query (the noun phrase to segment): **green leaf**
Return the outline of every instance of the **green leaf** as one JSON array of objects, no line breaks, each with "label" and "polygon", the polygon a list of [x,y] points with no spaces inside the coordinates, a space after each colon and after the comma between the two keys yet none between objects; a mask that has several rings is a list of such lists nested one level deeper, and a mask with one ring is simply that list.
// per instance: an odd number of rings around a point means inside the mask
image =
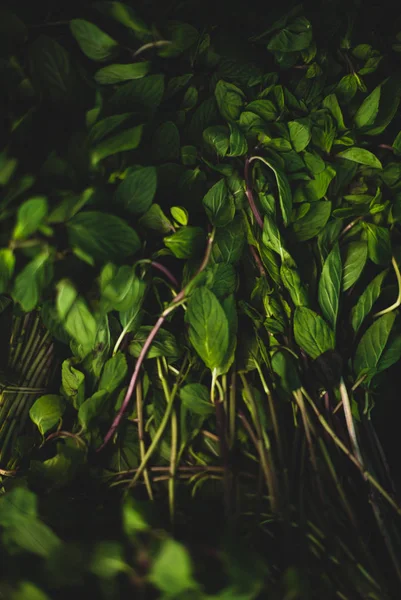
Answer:
[{"label": "green leaf", "polygon": [[401,77],[399,73],[397,73],[387,78],[381,86],[381,96],[379,110],[373,125],[367,128],[365,132],[366,135],[378,135],[383,132],[392,121],[396,114],[400,102],[401,86]]},{"label": "green leaf", "polygon": [[164,238],[164,242],[167,248],[178,258],[190,258],[198,255],[204,246],[205,242],[205,234],[202,228],[190,226],[182,227],[175,233],[170,236]]},{"label": "green leaf", "polygon": [[84,401],[79,408],[78,413],[78,420],[80,425],[85,431],[89,429],[104,412],[109,400],[109,393],[105,390],[98,390],[89,398]]},{"label": "green leaf", "polygon": [[106,67],[102,68],[95,73],[94,78],[96,82],[102,85],[112,85],[126,81],[139,79],[145,76],[149,73],[152,64],[148,61],[140,62],[129,64],[113,64]]},{"label": "green leaf", "polygon": [[401,356],[401,336],[397,330],[397,328],[399,332],[399,328],[393,327],[384,350],[381,356],[377,365],[377,372],[381,372],[387,369],[400,360]]},{"label": "green leaf", "polygon": [[47,198],[38,196],[30,199],[22,203],[18,210],[17,217],[17,222],[14,229],[13,236],[15,240],[23,239],[27,238],[37,231],[39,227],[43,224],[48,212]]},{"label": "green leaf", "polygon": [[132,30],[142,41],[142,36],[151,35],[151,31],[144,21],[139,17],[131,7],[121,2],[115,1],[100,1],[94,3],[94,6],[107,16],[112,18],[126,27]]},{"label": "green leaf", "polygon": [[124,559],[124,554],[122,544],[115,541],[102,541],[96,543],[91,559],[91,563],[89,568],[90,572],[99,578],[104,579],[113,579],[120,573],[124,573],[129,568]]},{"label": "green leaf", "polygon": [[311,25],[307,19],[304,19],[305,23],[304,29],[292,31],[291,29],[291,25],[284,28],[274,35],[268,44],[267,48],[272,51],[276,51],[285,53],[296,52],[307,49],[310,45],[312,41],[312,29]]},{"label": "green leaf", "polygon": [[230,140],[229,129],[224,126],[213,126],[205,129],[203,133],[203,139],[205,143],[209,146],[214,149],[218,156],[224,157],[227,153],[230,145]]},{"label": "green leaf", "polygon": [[246,113],[253,113],[265,121],[269,122],[274,121],[278,118],[278,113],[276,108],[273,102],[269,100],[265,99],[259,99],[251,102],[246,105]]},{"label": "green leaf", "polygon": [[370,223],[364,223],[364,228],[367,233],[368,253],[369,258],[377,265],[387,265],[391,260],[392,251],[391,249],[390,232],[387,228]]},{"label": "green leaf", "polygon": [[379,106],[381,95],[381,85],[378,85],[373,91],[363,102],[354,116],[354,120],[357,128],[362,128],[368,126],[373,125],[377,116],[379,110]]},{"label": "green leaf", "polygon": [[192,294],[188,303],[187,316],[189,323],[189,338],[191,343],[207,367],[212,370],[220,367],[227,351],[229,342],[229,326],[225,311],[214,294],[204,286],[195,290]]},{"label": "green leaf", "polygon": [[221,116],[228,121],[234,121],[238,119],[242,110],[245,96],[241,89],[233,84],[221,80],[217,82],[215,90],[215,96]]},{"label": "green leaf", "polygon": [[188,166],[193,166],[197,164],[198,158],[198,151],[196,146],[190,145],[186,145],[181,147],[180,154],[181,161],[183,165]]},{"label": "green leaf", "polygon": [[336,243],[326,260],[323,266],[322,273],[319,281],[318,294],[319,303],[324,317],[335,332],[339,307],[342,278],[342,262],[338,243]]},{"label": "green leaf", "polygon": [[61,370],[62,388],[62,392],[72,403],[75,409],[78,410],[80,405],[82,404],[85,398],[85,377],[84,373],[73,366],[74,359],[70,358],[63,361]]},{"label": "green leaf", "polygon": [[245,242],[245,238],[242,220],[238,217],[233,220],[226,228],[220,228],[216,231],[215,240],[212,246],[212,258],[215,263],[225,263],[234,264],[241,258]]},{"label": "green leaf", "polygon": [[338,102],[337,96],[333,93],[325,97],[321,105],[326,108],[330,111],[336,122],[338,127],[339,131],[343,131],[347,129],[346,128],[344,123],[342,111],[340,106]]},{"label": "green leaf", "polygon": [[113,214],[109,214],[93,211],[85,211],[77,214],[69,221],[67,227],[70,244],[74,247],[77,247],[88,255],[96,262],[118,262],[124,258],[132,255],[138,251],[140,247],[140,241],[135,231],[130,227],[121,219]]},{"label": "green leaf", "polygon": [[312,134],[311,131],[311,124],[309,118],[296,119],[298,120],[288,122],[289,133],[291,142],[293,147],[296,152],[300,152],[304,150],[308,145],[311,139]]},{"label": "green leaf", "polygon": [[35,585],[33,583],[24,581],[18,584],[18,589],[13,593],[12,600],[25,600],[29,597],[29,600],[49,600],[49,596],[48,596],[41,590]]},{"label": "green leaf", "polygon": [[215,408],[210,401],[210,391],[205,385],[198,383],[191,383],[180,388],[180,398],[184,406],[190,411],[196,414],[206,417],[215,412]]},{"label": "green leaf", "polygon": [[185,208],[178,206],[173,206],[170,210],[172,216],[175,222],[182,226],[186,226],[188,223],[188,212]]},{"label": "green leaf", "polygon": [[389,271],[385,270],[377,275],[367,286],[361,295],[360,295],[356,304],[351,311],[351,322],[354,332],[357,333],[363,322],[370,312],[373,306],[380,296],[384,279]]},{"label": "green leaf", "polygon": [[390,333],[396,317],[395,313],[391,312],[379,317],[367,330],[362,337],[356,350],[353,363],[355,375],[358,378],[365,374],[371,379],[377,371],[378,364],[388,341]]},{"label": "green leaf", "polygon": [[298,241],[304,241],[314,238],[324,228],[330,217],[331,211],[331,202],[323,200],[322,201],[312,202],[306,215],[294,222],[293,227],[294,232]]},{"label": "green leaf", "polygon": [[235,215],[235,207],[233,198],[227,187],[225,179],[222,179],[211,187],[203,199],[203,204],[209,219],[213,226],[218,227],[224,227],[232,221]]},{"label": "green leaf", "polygon": [[268,248],[275,252],[283,259],[287,252],[284,245],[279,228],[272,218],[271,218],[267,213],[264,217],[264,222],[262,238],[263,244]]},{"label": "green leaf", "polygon": [[331,166],[327,166],[324,170],[319,173],[314,175],[314,179],[299,187],[294,196],[294,202],[303,202],[305,199],[309,202],[314,202],[321,199],[326,195],[329,185],[336,175],[336,171]]},{"label": "green leaf", "polygon": [[135,168],[119,185],[116,191],[115,197],[117,202],[129,212],[133,214],[141,214],[146,212],[150,207],[156,193],[157,185],[157,171],[155,167],[152,166],[148,167],[143,167]]},{"label": "green leaf", "polygon": [[357,163],[375,168],[381,169],[383,168],[381,163],[374,154],[367,150],[362,148],[352,147],[336,155],[343,158]]},{"label": "green leaf", "polygon": [[158,107],[162,100],[164,92],[164,75],[160,74],[146,76],[140,79],[134,80],[121,85],[110,99],[108,103],[108,111],[112,113],[122,113],[136,111],[141,111],[147,113],[153,113]]},{"label": "green leaf", "polygon": [[67,332],[78,344],[81,344],[86,355],[93,347],[96,339],[97,327],[96,321],[88,308],[84,299],[80,296],[75,288],[68,279],[63,279],[57,285],[57,310]]},{"label": "green leaf", "polygon": [[308,300],[307,293],[299,275],[295,262],[287,254],[282,264],[280,270],[280,276],[284,285],[288,291],[295,306],[304,306],[308,304]]},{"label": "green leaf", "polygon": [[294,317],[294,334],[296,343],[313,359],[315,359],[322,354],[327,351],[335,348],[335,338],[333,330],[327,324],[319,315],[310,309],[305,307],[296,307]]},{"label": "green leaf", "polygon": [[263,159],[263,164],[265,164],[272,169],[275,175],[278,189],[280,206],[284,225],[287,226],[290,220],[292,209],[292,198],[291,189],[287,178],[283,171],[275,166],[272,162],[265,159]]},{"label": "green leaf", "polygon": [[198,101],[198,97],[199,97],[198,91],[194,86],[190,86],[186,91],[180,108],[181,110],[186,111],[192,110],[196,105]]},{"label": "green leaf", "polygon": [[29,410],[29,414],[32,421],[38,428],[42,436],[60,424],[65,410],[65,399],[61,396],[51,394],[42,396],[37,399]]},{"label": "green leaf", "polygon": [[84,54],[89,58],[96,61],[102,62],[114,57],[118,48],[118,43],[94,24],[82,19],[74,19],[70,21],[70,29],[72,34],[78,43]]},{"label": "green leaf", "polygon": [[297,370],[296,364],[292,355],[288,351],[279,351],[274,352],[271,362],[272,368],[274,372],[280,379],[281,385],[286,392],[291,394],[292,392],[301,388],[302,386]]},{"label": "green leaf", "polygon": [[34,83],[38,86],[42,94],[54,102],[64,102],[68,99],[71,103],[71,96],[73,79],[69,56],[66,50],[54,39],[43,35],[41,35],[31,44],[29,56]]},{"label": "green leaf", "polygon": [[139,146],[142,137],[143,125],[138,125],[138,126],[125,130],[113,136],[104,139],[94,146],[91,156],[93,166],[95,166],[103,159],[118,153],[135,149]]},{"label": "green leaf", "polygon": [[141,305],[146,287],[145,282],[137,277],[135,271],[135,267],[131,267],[127,265],[123,265],[107,280],[102,277],[109,265],[106,265],[103,270],[100,279],[102,299],[106,299],[106,303],[110,303],[112,309],[124,312],[128,311],[138,304]]},{"label": "green leaf", "polygon": [[163,593],[165,598],[177,598],[185,592],[197,589],[198,585],[195,581],[192,574],[192,565],[190,557],[187,551],[183,545],[172,539],[165,539],[162,543],[159,551],[152,564],[148,578],[151,583],[159,590]]},{"label": "green leaf", "polygon": [[138,223],[140,227],[144,227],[158,232],[162,234],[165,234],[173,230],[173,226],[169,219],[164,213],[161,208],[159,204],[152,204],[148,211],[142,216]]},{"label": "green leaf", "polygon": [[196,43],[199,37],[199,34],[195,27],[189,24],[178,21],[168,21],[166,27],[166,38],[171,40],[172,43],[161,48],[158,53],[161,57],[167,58],[178,56],[190,48],[194,44]]},{"label": "green leaf", "polygon": [[230,146],[228,154],[229,157],[233,157],[242,156],[246,154],[248,149],[248,145],[245,137],[240,128],[234,123],[229,123],[230,132],[229,145]]},{"label": "green leaf", "polygon": [[343,274],[342,287],[344,292],[354,285],[361,275],[366,263],[368,255],[368,247],[366,242],[362,241],[350,242],[345,249],[345,255],[343,258]]},{"label": "green leaf", "polygon": [[122,352],[118,352],[105,363],[99,383],[99,390],[105,390],[110,394],[118,388],[126,376],[128,371],[128,367],[126,357]]},{"label": "green leaf", "polygon": [[[165,329],[160,328],[146,356],[147,359],[151,359],[163,356],[175,360],[181,355],[181,353],[174,335]],[[129,344],[129,353],[137,359],[153,327],[151,326],[141,326],[135,334],[133,341]]]},{"label": "green leaf", "polygon": [[152,160],[159,162],[163,161],[165,162],[177,160],[179,158],[180,148],[180,136],[178,128],[171,120],[160,125],[155,132],[152,139]]},{"label": "green leaf", "polygon": [[201,103],[194,113],[188,128],[188,136],[190,140],[196,142],[202,139],[203,131],[210,125],[218,120],[218,114],[215,97],[209,97]]},{"label": "green leaf", "polygon": [[22,309],[26,312],[32,311],[37,305],[41,299],[41,295],[46,286],[50,283],[53,272],[53,266],[50,261],[50,257],[47,251],[39,254],[21,270],[15,279],[13,292],[12,293],[13,299],[21,305]]},{"label": "green leaf", "polygon": [[11,279],[13,275],[15,266],[16,259],[14,253],[11,249],[5,248],[0,248],[0,294],[6,293],[8,290],[8,286]]}]

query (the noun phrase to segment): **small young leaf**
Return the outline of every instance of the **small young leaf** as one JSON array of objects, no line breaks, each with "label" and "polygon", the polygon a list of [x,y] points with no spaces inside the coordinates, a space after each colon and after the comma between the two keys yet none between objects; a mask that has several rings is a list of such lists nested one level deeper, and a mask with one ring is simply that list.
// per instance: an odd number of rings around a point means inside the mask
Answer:
[{"label": "small young leaf", "polygon": [[187,316],[189,324],[189,338],[191,343],[208,368],[212,370],[220,366],[228,349],[229,339],[229,324],[224,310],[214,294],[204,286],[195,290],[192,294],[188,303]]},{"label": "small young leaf", "polygon": [[296,342],[313,360],[328,350],[335,349],[335,339],[334,332],[320,316],[309,308],[300,306],[296,308],[294,316],[294,334]]},{"label": "small young leaf", "polygon": [[377,319],[368,329],[362,337],[357,347],[354,359],[354,371],[357,378],[361,377],[362,375],[367,374],[369,380],[373,377],[377,371],[377,367],[386,345],[396,317],[395,313],[391,312],[384,315]]},{"label": "small young leaf", "polygon": [[45,395],[38,398],[34,403],[30,409],[29,414],[32,421],[38,428],[42,436],[55,427],[60,424],[65,408],[65,401],[62,396],[54,395]]},{"label": "small young leaf", "polygon": [[117,202],[129,212],[133,214],[141,214],[146,212],[150,207],[156,193],[157,185],[157,172],[155,167],[152,166],[148,167],[143,167],[135,168],[119,185],[116,191],[115,197]]},{"label": "small young leaf", "polygon": [[319,304],[321,308],[323,315],[335,332],[339,306],[342,277],[342,263],[338,243],[336,243],[326,260],[323,266],[322,273],[319,281],[318,294]]},{"label": "small young leaf", "polygon": [[71,33],[77,41],[81,49],[87,57],[93,60],[101,62],[111,58],[115,55],[118,48],[118,43],[107,34],[102,31],[99,27],[83,19],[72,19],[70,25]]},{"label": "small young leaf", "polygon": [[354,332],[357,333],[364,320],[369,314],[374,304],[380,296],[382,286],[384,279],[388,272],[387,269],[375,277],[368,285],[364,291],[360,296],[356,304],[351,311],[351,322]]}]

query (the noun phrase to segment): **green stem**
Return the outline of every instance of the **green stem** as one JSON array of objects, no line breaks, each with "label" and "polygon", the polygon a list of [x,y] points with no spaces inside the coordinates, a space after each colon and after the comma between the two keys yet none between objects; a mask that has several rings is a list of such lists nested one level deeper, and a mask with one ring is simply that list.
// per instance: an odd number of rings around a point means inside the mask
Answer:
[{"label": "green stem", "polygon": [[[138,423],[138,435],[140,452],[141,462],[145,455],[145,450],[146,450],[144,437],[143,416],[143,401],[142,386],[142,382],[143,381],[139,380],[136,389],[136,400]],[[149,499],[153,501],[153,493],[150,481],[149,473],[146,468],[144,471],[144,480],[148,495]]]},{"label": "green stem", "polygon": [[374,315],[374,319],[375,318],[382,316],[398,308],[401,304],[401,276],[399,268],[394,256],[392,258],[392,264],[396,275],[398,287],[398,296],[396,301],[391,305],[387,308],[380,311]]}]

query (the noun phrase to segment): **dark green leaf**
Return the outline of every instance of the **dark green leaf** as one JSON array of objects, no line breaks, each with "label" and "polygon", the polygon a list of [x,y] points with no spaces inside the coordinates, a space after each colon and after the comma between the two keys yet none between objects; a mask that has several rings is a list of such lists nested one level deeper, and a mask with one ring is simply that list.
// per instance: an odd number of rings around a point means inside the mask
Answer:
[{"label": "dark green leaf", "polygon": [[357,333],[364,320],[369,314],[374,304],[378,299],[380,297],[383,281],[388,272],[387,269],[375,277],[367,286],[364,291],[360,296],[356,304],[353,308],[351,314],[351,321],[354,332]]},{"label": "dark green leaf", "polygon": [[245,96],[241,89],[233,84],[221,80],[217,82],[215,90],[215,96],[220,113],[225,120],[229,121],[234,121],[238,119],[242,110]]},{"label": "dark green leaf", "polygon": [[141,41],[145,35],[151,36],[151,31],[145,23],[135,12],[131,7],[124,3],[116,1],[100,1],[94,3],[94,6],[106,15],[114,19],[137,34]]},{"label": "dark green leaf", "polygon": [[102,62],[106,60],[114,57],[118,48],[118,43],[94,24],[82,19],[72,19],[70,25],[71,33],[77,41],[81,49],[87,57],[93,60]]},{"label": "dark green leaf", "polygon": [[218,156],[224,157],[227,153],[230,145],[230,140],[229,129],[224,126],[213,126],[205,129],[203,133],[203,138],[206,144],[214,149]]},{"label": "dark green leaf", "polygon": [[381,84],[374,89],[372,93],[367,96],[359,108],[355,115],[354,119],[355,123],[358,128],[364,128],[362,127],[373,125],[377,116],[379,110],[379,106],[381,94]]},{"label": "dark green leaf", "polygon": [[370,223],[364,223],[364,228],[367,233],[368,253],[369,258],[376,264],[381,265],[387,265],[391,259],[392,250],[391,249],[390,233],[387,228]]},{"label": "dark green leaf", "polygon": [[138,147],[142,137],[143,125],[138,125],[138,126],[122,131],[122,132],[108,138],[104,139],[94,146],[91,157],[93,166],[96,166],[100,161],[109,156],[122,152],[132,150]]},{"label": "dark green leaf", "polygon": [[190,258],[198,255],[205,243],[205,234],[202,228],[190,226],[180,228],[176,233],[164,238],[164,242],[167,248],[178,258]]},{"label": "dark green leaf", "polygon": [[96,82],[103,85],[110,85],[123,82],[129,80],[134,80],[139,79],[145,76],[149,73],[151,65],[150,61],[140,62],[129,64],[116,64],[110,65],[101,69],[96,72],[94,77]]},{"label": "dark green leaf", "polygon": [[313,238],[324,228],[331,214],[331,202],[323,200],[311,203],[308,211],[305,216],[296,221],[293,225],[294,232],[298,241],[305,241]]},{"label": "dark green leaf", "polygon": [[126,357],[122,352],[118,352],[105,363],[99,384],[99,390],[105,390],[109,393],[114,392],[121,384],[126,376],[128,369]]},{"label": "dark green leaf", "polygon": [[108,404],[109,394],[106,390],[100,390],[95,392],[92,396],[84,401],[79,408],[78,413],[78,421],[83,430],[88,430],[103,413],[105,408]]},{"label": "dark green leaf", "polygon": [[277,109],[272,101],[264,99],[258,99],[260,100],[255,100],[247,104],[246,109],[246,113],[242,113],[244,114],[253,113],[265,121],[269,122],[277,120],[278,114]]},{"label": "dark green leaf", "polygon": [[70,60],[67,52],[55,39],[42,35],[33,42],[30,48],[29,58],[31,64],[34,81],[43,95],[49,97],[54,102],[63,102],[68,98],[71,102],[72,83],[73,81]]},{"label": "dark green leaf", "polygon": [[61,373],[62,381],[62,392],[72,403],[75,409],[78,409],[85,399],[85,375],[79,370],[74,367],[72,361],[75,360],[70,358],[63,361]]},{"label": "dark green leaf", "polygon": [[43,252],[39,254],[22,269],[15,279],[14,288],[12,294],[14,300],[20,304],[24,311],[28,312],[33,310],[39,302],[43,291],[50,281],[53,273],[53,267],[48,252]]},{"label": "dark green leaf", "polygon": [[377,372],[377,368],[381,357],[388,341],[391,330],[395,320],[395,313],[391,312],[379,317],[369,328],[362,337],[357,347],[354,359],[354,371],[357,378],[361,377],[362,375],[367,374],[369,380]]},{"label": "dark green leaf", "polygon": [[288,122],[288,126],[290,135],[291,142],[293,147],[296,152],[300,152],[305,149],[308,145],[310,141],[312,133],[311,132],[311,126],[310,119],[306,118],[302,118],[297,120]]},{"label": "dark green leaf", "polygon": [[180,388],[180,398],[183,404],[189,411],[206,417],[215,412],[215,408],[210,401],[210,391],[205,385],[197,383],[191,383],[193,384],[188,384]]},{"label": "dark green leaf", "polygon": [[160,125],[154,133],[152,141],[152,158],[156,161],[173,161],[179,158],[180,146],[180,136],[178,128],[171,120]]},{"label": "dark green leaf", "polygon": [[365,266],[368,255],[368,247],[366,242],[362,241],[350,242],[345,249],[343,261],[343,276],[342,287],[343,291],[348,290],[359,278]]},{"label": "dark green leaf", "polygon": [[342,263],[338,243],[336,243],[326,260],[323,266],[322,273],[319,282],[318,293],[319,305],[326,320],[331,326],[334,332],[336,328],[340,297],[342,278]]},{"label": "dark green leaf", "polygon": [[245,234],[241,219],[237,216],[226,228],[219,228],[216,233],[214,242],[212,248],[212,258],[215,263],[224,263],[235,264],[241,257],[245,242]]},{"label": "dark green leaf", "polygon": [[174,229],[172,224],[168,218],[164,213],[161,208],[159,204],[152,204],[148,211],[143,215],[139,221],[139,226],[147,228],[158,232],[162,234],[168,233]]},{"label": "dark green leaf", "polygon": [[235,207],[233,198],[228,189],[224,178],[222,179],[212,187],[203,198],[203,204],[209,219],[213,226],[218,227],[224,227],[230,223],[233,219],[235,214]]},{"label": "dark green leaf", "polygon": [[157,172],[155,167],[143,167],[135,168],[119,185],[116,191],[116,201],[121,205],[129,212],[135,214],[141,214],[146,212],[150,207],[156,193],[157,185]]},{"label": "dark green leaf", "polygon": [[[173,359],[176,359],[182,354],[177,344],[177,342],[173,334],[166,330],[161,328],[158,332],[145,358],[151,359],[163,356]],[[142,326],[136,333],[134,338],[129,347],[129,353],[137,359],[147,339],[152,329],[152,326]]]}]

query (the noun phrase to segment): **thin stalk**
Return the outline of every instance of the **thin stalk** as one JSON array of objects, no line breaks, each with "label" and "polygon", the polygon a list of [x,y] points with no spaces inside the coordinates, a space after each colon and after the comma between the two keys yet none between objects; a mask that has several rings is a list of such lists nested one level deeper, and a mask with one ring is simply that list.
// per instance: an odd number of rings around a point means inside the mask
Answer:
[{"label": "thin stalk", "polygon": [[25,348],[17,365],[17,368],[21,367],[17,370],[21,370],[21,368],[27,361],[27,357],[30,353],[37,340],[37,331],[40,323],[40,319],[37,311],[34,315],[33,323],[31,330],[29,334],[28,340],[25,341]]},{"label": "thin stalk", "polygon": [[354,422],[353,420],[351,406],[348,394],[347,389],[344,382],[343,377],[341,377],[339,388],[340,395],[342,400],[347,428],[350,439],[354,454],[361,465],[363,465],[363,461],[358,442]]},{"label": "thin stalk", "polygon": [[26,329],[29,323],[30,314],[28,313],[24,318],[22,325],[22,328],[18,336],[16,348],[12,358],[9,362],[9,368],[14,369],[25,340]]},{"label": "thin stalk", "polygon": [[[145,455],[145,442],[144,438],[143,417],[143,401],[142,386],[142,382],[143,381],[139,380],[136,389],[136,402],[138,421],[138,434],[140,454],[141,462]],[[153,500],[153,493],[151,485],[150,480],[149,474],[147,468],[144,471],[144,480],[149,498],[151,500]]]},{"label": "thin stalk", "polygon": [[270,390],[264,377],[259,363],[255,362],[255,365],[264,391],[267,397],[268,401],[269,409],[278,450],[280,461],[283,468],[285,464],[281,437],[280,434],[277,416],[272,395]]},{"label": "thin stalk", "polygon": [[308,446],[310,458],[313,470],[314,470],[320,492],[323,501],[324,497],[319,474],[318,469],[315,451],[311,434],[311,424],[308,417],[303,397],[301,392],[302,391],[298,390],[293,392],[294,397],[301,414]]},{"label": "thin stalk", "polygon": [[236,433],[236,372],[234,367],[231,376],[231,381],[229,391],[229,447],[232,451],[233,446],[234,448]]},{"label": "thin stalk", "polygon": [[158,319],[145,342],[138,358],[125,396],[121,407],[118,412],[101,445],[97,450],[98,453],[104,448],[113,436],[119,425],[123,416],[127,409],[136,385],[143,362],[158,332],[168,315],[172,312],[185,301],[188,288],[197,275],[204,270],[208,263],[210,256],[215,233],[214,228],[209,236],[204,258],[196,274],[186,286],[179,292],[170,305],[166,308]]},{"label": "thin stalk", "polygon": [[374,313],[374,318],[382,316],[398,308],[401,304],[401,275],[398,266],[397,262],[393,255],[392,260],[392,264],[396,275],[398,287],[398,296],[396,301],[391,305],[385,309],[382,310],[375,314]]},{"label": "thin stalk", "polygon": [[[222,462],[224,473],[224,494],[226,515],[231,516],[231,481],[229,463],[229,453],[226,435],[226,417],[223,404],[224,400],[223,390],[217,379],[217,372],[214,368],[212,372],[211,392],[210,399],[215,408],[216,420],[216,429],[219,440],[220,456]],[[216,400],[215,389],[217,388],[219,392],[219,398]]]}]

